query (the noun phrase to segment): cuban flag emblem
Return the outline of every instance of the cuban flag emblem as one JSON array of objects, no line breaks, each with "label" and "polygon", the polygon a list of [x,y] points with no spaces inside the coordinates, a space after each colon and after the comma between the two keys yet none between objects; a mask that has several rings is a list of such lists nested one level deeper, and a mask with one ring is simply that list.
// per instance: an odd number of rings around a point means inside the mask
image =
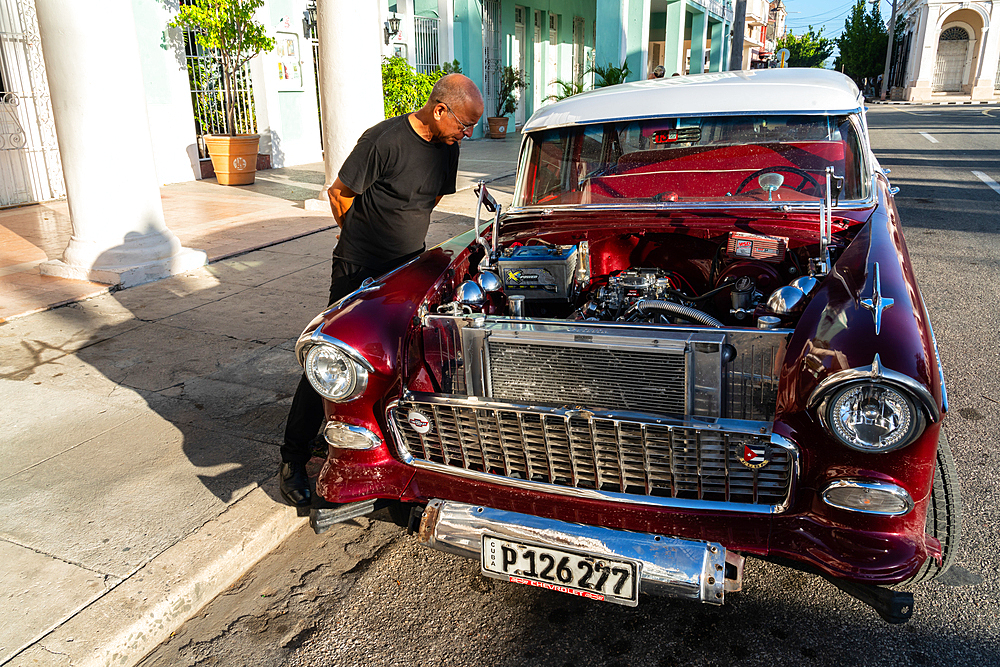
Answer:
[{"label": "cuban flag emblem", "polygon": [[746,468],[757,469],[762,468],[770,462],[770,451],[769,443],[756,441],[748,444],[737,445],[737,458]]}]

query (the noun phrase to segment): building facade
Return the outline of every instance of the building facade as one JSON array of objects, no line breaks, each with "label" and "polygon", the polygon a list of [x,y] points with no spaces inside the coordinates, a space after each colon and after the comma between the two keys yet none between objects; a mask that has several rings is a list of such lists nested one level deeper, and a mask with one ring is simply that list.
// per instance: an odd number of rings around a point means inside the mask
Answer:
[{"label": "building facade", "polygon": [[[508,65],[525,72],[527,88],[521,92],[514,120],[518,127],[551,97],[564,91],[559,82],[574,83],[588,90],[595,83],[591,67],[628,64],[630,81],[649,78],[655,66],[664,66],[667,75],[723,71],[728,63],[733,16],[733,0],[493,0],[382,0],[382,20],[399,19],[399,32],[391,35],[388,30],[383,56],[402,56],[419,71],[430,71],[441,64],[458,60],[463,73],[478,83],[484,94],[487,117],[495,112],[497,73]],[[485,118],[475,136],[483,136]]]},{"label": "building facade", "polygon": [[892,99],[927,102],[942,99],[966,99],[983,101],[1000,99],[1000,3],[988,1],[905,0],[899,11],[905,26],[905,35],[898,51],[890,78]]}]

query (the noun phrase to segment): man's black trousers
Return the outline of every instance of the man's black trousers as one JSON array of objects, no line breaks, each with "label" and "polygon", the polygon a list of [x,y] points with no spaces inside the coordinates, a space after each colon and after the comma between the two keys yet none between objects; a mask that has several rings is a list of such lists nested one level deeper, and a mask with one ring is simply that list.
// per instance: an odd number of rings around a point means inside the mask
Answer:
[{"label": "man's black trousers", "polygon": [[[306,464],[312,455],[312,444],[325,420],[322,399],[303,373],[296,390],[287,420],[283,444],[280,450],[282,462]],[[408,261],[420,253],[419,252],[399,258],[377,268],[370,268],[352,264],[335,257],[333,258],[329,305],[356,290],[366,278],[376,278]]]}]

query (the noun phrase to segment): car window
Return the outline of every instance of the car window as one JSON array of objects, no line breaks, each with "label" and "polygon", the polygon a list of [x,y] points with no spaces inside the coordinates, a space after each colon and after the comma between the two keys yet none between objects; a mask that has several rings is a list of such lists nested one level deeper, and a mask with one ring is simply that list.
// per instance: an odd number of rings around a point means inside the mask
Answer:
[{"label": "car window", "polygon": [[825,169],[832,165],[836,177],[843,178],[840,200],[859,200],[865,198],[865,181],[861,173],[863,163],[860,136],[848,116],[761,115],[757,116],[714,116],[699,118],[670,118],[558,128],[532,133],[528,169],[522,170],[521,205],[662,202],[723,202],[730,204],[761,201],[814,202],[826,196]]}]

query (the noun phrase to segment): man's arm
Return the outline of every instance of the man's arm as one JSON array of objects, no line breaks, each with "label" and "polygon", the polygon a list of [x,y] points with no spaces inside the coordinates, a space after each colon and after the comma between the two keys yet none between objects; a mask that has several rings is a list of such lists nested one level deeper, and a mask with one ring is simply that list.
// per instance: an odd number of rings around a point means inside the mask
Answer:
[{"label": "man's arm", "polygon": [[338,177],[328,191],[328,196],[330,200],[333,215],[339,227],[343,228],[343,220],[346,213],[350,208],[357,194],[345,185]]}]

